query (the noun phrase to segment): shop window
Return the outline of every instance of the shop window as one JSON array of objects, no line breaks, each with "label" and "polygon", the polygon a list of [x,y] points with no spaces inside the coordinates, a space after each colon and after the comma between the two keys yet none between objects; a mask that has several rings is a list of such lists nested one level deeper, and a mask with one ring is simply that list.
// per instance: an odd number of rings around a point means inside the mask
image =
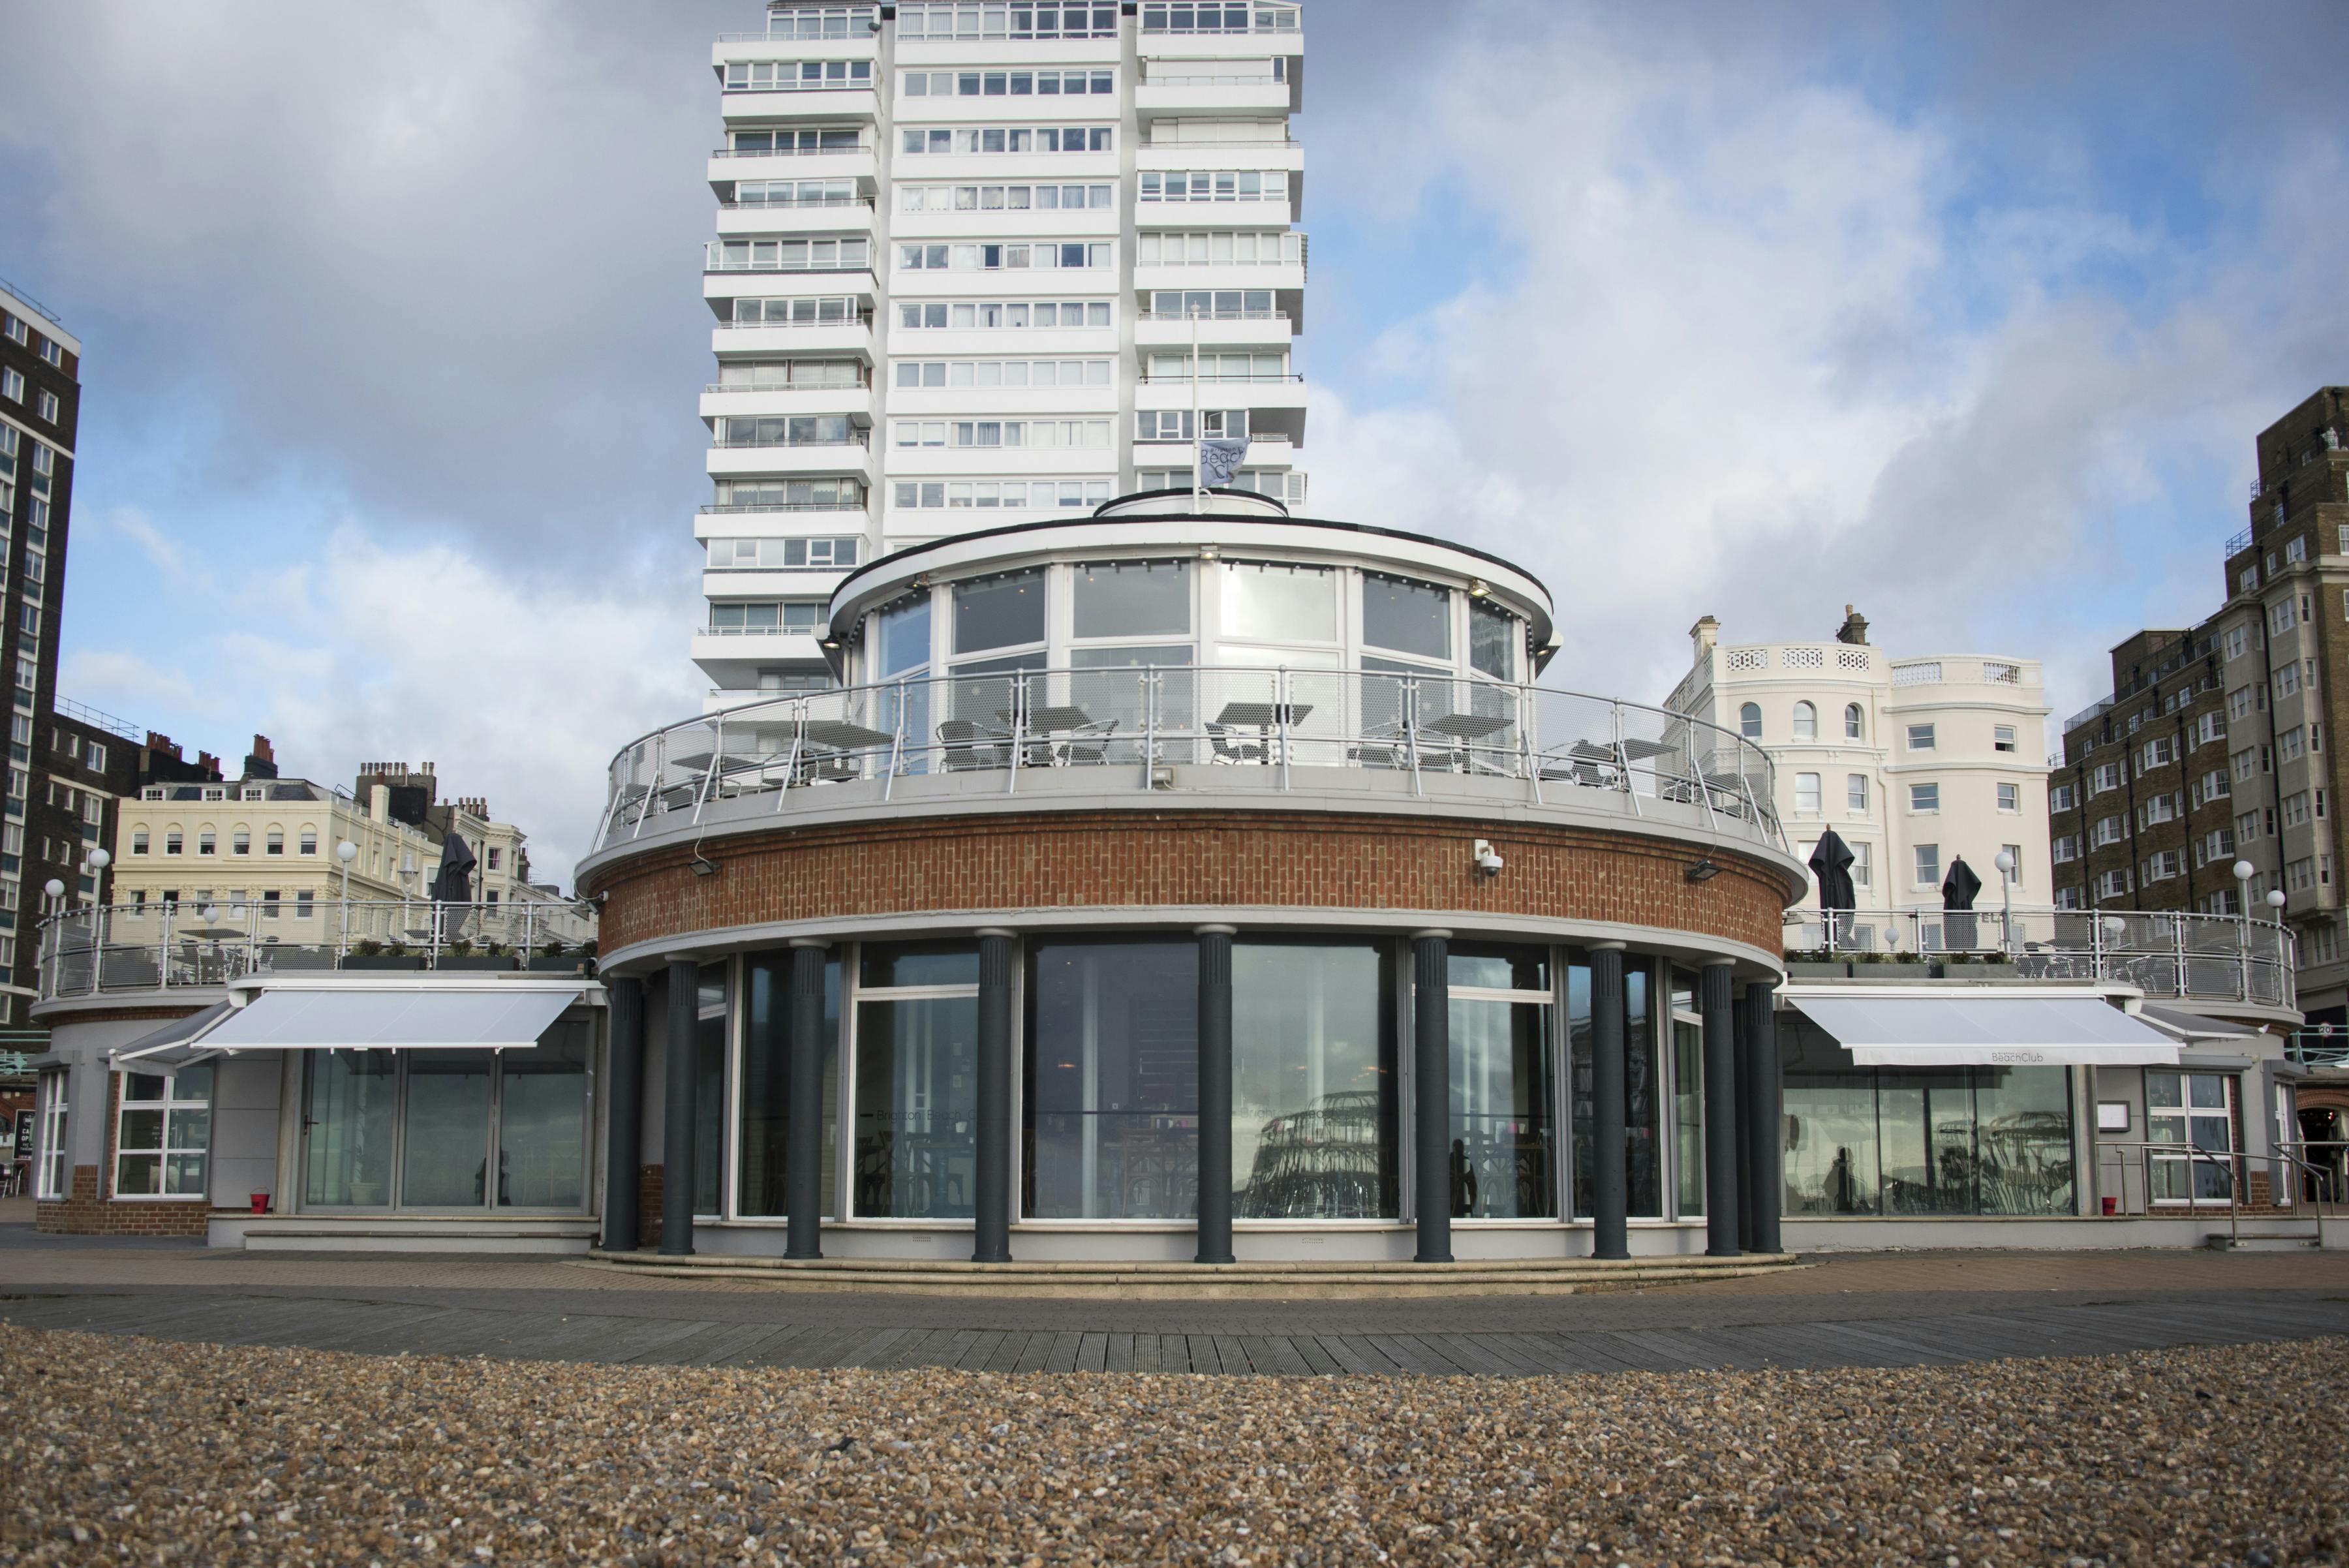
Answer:
[{"label": "shop window", "polygon": [[[1650,972],[1642,964],[1626,963],[1626,1172],[1629,1215],[1659,1219],[1663,1214],[1660,1121],[1661,1085]],[[1587,961],[1577,960],[1568,968],[1568,1025],[1571,1056],[1572,1147],[1575,1159],[1572,1213],[1588,1217],[1594,1208],[1591,1155],[1596,1130],[1592,1120],[1593,1039],[1590,1003],[1590,970]]]},{"label": "shop window", "polygon": [[1031,949],[1028,980],[1028,1044],[1023,1106],[1023,1212],[1030,1219],[1187,1219],[1197,1212],[1197,946],[1195,941],[1040,942]]},{"label": "shop window", "polygon": [[1458,944],[1449,950],[1449,983],[1451,1214],[1461,1219],[1557,1219],[1556,1174],[1555,1080],[1549,950],[1545,948]]},{"label": "shop window", "polygon": [[[786,1181],[793,1017],[791,992],[794,955],[789,950],[750,955],[745,960],[743,1003],[746,1015],[741,1062],[737,1212],[746,1216],[781,1217],[788,1211]],[[820,1032],[823,1090],[820,1207],[825,1218],[839,1218],[837,1167],[842,966],[838,957],[827,955],[823,967],[823,1015]]]},{"label": "shop window", "polygon": [[1233,953],[1233,1213],[1240,1219],[1390,1219],[1399,1213],[1399,1135],[1392,972],[1388,950],[1376,943],[1235,942]]},{"label": "shop window", "polygon": [[968,1219],[974,1213],[977,1033],[978,962],[976,947],[966,943],[865,944],[860,957],[855,1029],[852,1212],[883,1218]]},{"label": "shop window", "polygon": [[130,1072],[120,1075],[121,1094],[118,1113],[113,1192],[116,1197],[202,1197],[206,1190],[212,1073],[209,1065],[194,1065],[168,1075]]}]

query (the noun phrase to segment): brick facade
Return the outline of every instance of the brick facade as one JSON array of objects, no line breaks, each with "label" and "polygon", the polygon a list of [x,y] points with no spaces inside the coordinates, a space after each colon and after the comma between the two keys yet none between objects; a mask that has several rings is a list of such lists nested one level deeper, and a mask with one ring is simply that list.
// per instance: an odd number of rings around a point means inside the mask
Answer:
[{"label": "brick facade", "polygon": [[[720,870],[697,877],[690,847],[662,848],[603,868],[581,891],[610,894],[602,917],[602,950],[747,925],[966,911],[991,915],[1038,909],[1318,909],[1435,912],[1470,925],[1479,914],[1631,924],[1740,942],[1775,954],[1790,890],[1781,875],[1756,858],[1635,834],[1521,823],[1493,825],[1411,817],[1222,811],[1038,812],[966,818],[914,818],[739,836],[702,846]],[[1469,849],[1479,836],[1492,840],[1506,868],[1492,878],[1475,872]],[[1711,881],[1691,884],[1683,874],[1703,854],[1722,868]]]},{"label": "brick facade", "polygon": [[[73,1167],[68,1198],[36,1202],[36,1231],[48,1234],[188,1237],[207,1236],[212,1206],[205,1199],[112,1199],[110,1190],[119,1119],[118,1113],[122,1080],[120,1074],[108,1073],[103,1165]],[[186,1009],[164,1011],[164,1017],[184,1016]]]}]

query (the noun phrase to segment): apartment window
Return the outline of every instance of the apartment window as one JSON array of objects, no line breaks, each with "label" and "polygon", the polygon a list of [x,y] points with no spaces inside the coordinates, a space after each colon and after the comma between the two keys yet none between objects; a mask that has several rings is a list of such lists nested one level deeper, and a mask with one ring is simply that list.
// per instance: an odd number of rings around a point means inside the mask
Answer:
[{"label": "apartment window", "polygon": [[2301,791],[2284,797],[2282,803],[2282,818],[2283,826],[2290,828],[2304,826],[2311,821],[2309,791]]},{"label": "apartment window", "polygon": [[835,128],[735,130],[731,136],[730,149],[738,154],[811,155],[850,153],[863,150],[862,135],[854,127]]},{"label": "apartment window", "polygon": [[314,915],[315,909],[314,904],[315,895],[313,891],[304,890],[296,893],[295,907],[295,918],[302,919],[308,919]]},{"label": "apartment window", "polygon": [[135,828],[131,835],[131,854],[144,857],[150,853],[150,832],[145,826]]},{"label": "apartment window", "polygon": [[712,604],[706,633],[718,636],[808,635],[819,631],[823,623],[823,600],[759,603]]},{"label": "apartment window", "polygon": [[1853,703],[1847,706],[1844,719],[1846,738],[1852,740],[1864,740],[1864,713],[1860,704]]},{"label": "apartment window", "polygon": [[2256,841],[2260,837],[2261,811],[2254,809],[2238,814],[2235,822],[2235,837],[2239,843],[2247,844]]},{"label": "apartment window", "polygon": [[56,367],[63,367],[64,353],[60,345],[44,337],[40,341],[38,348],[39,356],[44,363]]},{"label": "apartment window", "polygon": [[2227,797],[2231,794],[2230,783],[2227,774],[2222,770],[2214,770],[2205,775],[2200,784],[2204,800],[2211,800]]},{"label": "apartment window", "polygon": [[900,421],[892,421],[892,438],[896,447],[1010,448],[1060,449],[1070,448],[1106,448],[1110,443],[1111,423],[1108,420],[1075,421],[1030,420]]},{"label": "apartment window", "polygon": [[[862,509],[864,498],[864,484],[854,477],[790,480],[772,478],[720,481],[717,487],[717,511],[832,511]],[[833,559],[833,565],[855,565],[852,540],[833,542],[824,548],[835,552],[843,542],[852,547],[848,559]],[[786,550],[781,565],[816,565],[815,559],[793,561]]]},{"label": "apartment window", "polygon": [[1288,202],[1290,183],[1286,171],[1142,171],[1138,199],[1141,202]]},{"label": "apartment window", "polygon": [[42,420],[54,424],[59,421],[61,410],[60,400],[54,392],[42,390],[37,394],[36,404],[37,416]]},{"label": "apartment window", "polygon": [[862,271],[870,265],[870,240],[853,236],[792,240],[725,240],[708,243],[706,266],[717,272],[827,272],[846,270]]},{"label": "apartment window", "polygon": [[485,862],[486,869],[492,872],[501,870],[502,851],[500,847],[492,846],[485,851]]},{"label": "apartment window", "polygon": [[1869,781],[1868,775],[1861,774],[1847,774],[1847,809],[1852,815],[1866,815],[1869,806]]},{"label": "apartment window", "polygon": [[2292,600],[2287,598],[2269,607],[2269,625],[2271,634],[2281,634],[2292,630],[2297,623]]},{"label": "apartment window", "polygon": [[2306,541],[2304,536],[2296,536],[2286,544],[2285,557],[2287,563],[2296,564],[2304,562],[2307,558]]},{"label": "apartment window", "polygon": [[2054,902],[2056,908],[2063,909],[2077,909],[2083,907],[2084,901],[2082,889],[2071,887],[2056,888]]},{"label": "apartment window", "polygon": [[2178,797],[2168,793],[2147,797],[2137,808],[2137,825],[2140,830],[2176,819],[2178,813]]},{"label": "apartment window", "polygon": [[1106,69],[1071,69],[1068,70],[992,70],[900,72],[899,79],[902,97],[1003,96],[1078,96],[1112,94],[1114,90],[1114,71]]},{"label": "apartment window", "polygon": [[2122,842],[2126,836],[2126,821],[2121,815],[2115,815],[2100,818],[2092,827],[2090,838],[2091,847],[2100,847]]},{"label": "apartment window", "polygon": [[2068,864],[2078,858],[2082,853],[2080,837],[2076,835],[2054,836],[2051,840],[2051,860],[2055,865]]},{"label": "apartment window", "polygon": [[1913,847],[1914,886],[1920,888],[1938,888],[1941,880],[1940,859],[1937,844],[1920,844]]},{"label": "apartment window", "polygon": [[166,830],[164,852],[166,856],[180,856],[182,852],[182,834],[181,829],[174,827]]},{"label": "apartment window", "polygon": [[24,400],[26,383],[22,373],[13,369],[0,368],[0,396],[20,403]]},{"label": "apartment window", "polygon": [[38,1081],[37,1150],[34,1186],[36,1199],[63,1199],[69,1195],[70,1163],[67,1137],[68,1074],[61,1071],[41,1073]]},{"label": "apartment window", "polygon": [[207,1151],[210,1141],[212,1069],[206,1065],[184,1066],[171,1075],[123,1073],[117,1126],[114,1192],[117,1197],[202,1197],[206,1193]]},{"label": "apartment window", "polygon": [[2123,869],[2113,869],[2101,874],[2097,882],[2097,898],[2102,900],[2122,897],[2132,891],[2131,873]]},{"label": "apartment window", "polygon": [[872,62],[862,60],[794,62],[735,62],[724,67],[723,88],[727,92],[761,91],[850,90],[872,86]]},{"label": "apartment window", "polygon": [[918,156],[1047,152],[1104,152],[1113,151],[1113,128],[1109,126],[1032,127],[907,128],[901,130],[901,153]]},{"label": "apartment window", "polygon": [[991,480],[936,480],[895,483],[892,504],[900,509],[974,508],[982,509],[1052,508],[1069,509],[1099,505],[1110,499],[1110,481]]},{"label": "apartment window", "polygon": [[1993,748],[1995,752],[2012,753],[2018,750],[2016,726],[2001,724],[1993,726]]},{"label": "apartment window", "polygon": [[1907,744],[1909,751],[1934,750],[1936,745],[1935,726],[1931,723],[1907,725]]},{"label": "apartment window", "polygon": [[270,856],[282,856],[285,852],[285,835],[282,827],[272,827],[267,830],[264,841],[265,853]]},{"label": "apartment window", "polygon": [[902,0],[896,10],[899,39],[1029,39],[1116,37],[1119,10],[1114,5],[992,4],[982,5],[964,0]]},{"label": "apartment window", "polygon": [[[300,830],[298,845],[299,853],[304,856],[315,856],[317,852],[318,844],[317,832],[315,826],[305,826]],[[492,864],[494,869],[494,853],[493,851]]]},{"label": "apartment window", "polygon": [[801,327],[840,324],[862,321],[863,313],[859,301],[852,296],[818,296],[814,297],[739,297],[734,301],[731,320],[732,326]]},{"label": "apartment window", "polygon": [[0,312],[0,330],[4,330],[8,339],[22,345],[29,345],[30,334],[28,327],[22,319],[5,312]]},{"label": "apartment window", "polygon": [[199,830],[197,850],[198,856],[213,856],[216,852],[216,845],[214,830],[208,828]]},{"label": "apartment window", "polygon": [[2227,733],[2222,716],[2213,711],[2199,715],[2194,732],[2196,746],[2223,741]]},{"label": "apartment window", "polygon": [[2230,692],[2228,697],[2228,713],[2230,720],[2239,721],[2248,719],[2253,711],[2252,688],[2245,685]]},{"label": "apartment window", "polygon": [[718,421],[718,445],[726,448],[847,445],[858,442],[859,437],[845,414],[784,417],[728,418]]},{"label": "apartment window", "polygon": [[1793,710],[1793,738],[1797,741],[1811,741],[1816,739],[1816,710],[1809,701],[1797,701]]},{"label": "apartment window", "polygon": [[1111,209],[1114,204],[1114,185],[1106,183],[1034,184],[1025,183],[957,185],[899,185],[896,204],[900,212],[1006,212]]},{"label": "apartment window", "polygon": [[1795,809],[1798,815],[1817,815],[1821,809],[1821,789],[1820,775],[1816,773],[1798,773],[1795,776]]},{"label": "apartment window", "polygon": [[2149,882],[2171,879],[2181,874],[2179,854],[2174,850],[2158,851],[2147,859],[2144,868],[2145,877]]},{"label": "apartment window", "polygon": [[239,827],[233,832],[231,838],[231,853],[235,856],[243,856],[250,854],[250,831],[243,827]]},{"label": "apartment window", "polygon": [[2121,763],[2107,763],[2099,765],[2092,771],[2090,791],[2092,795],[2097,794],[2119,788],[2123,783]]},{"label": "apartment window", "polygon": [[2077,804],[2076,786],[2072,784],[2059,784],[2051,787],[2050,797],[2050,810],[2054,813],[2065,812],[2075,809]]},{"label": "apartment window", "polygon": [[262,895],[262,913],[264,919],[274,919],[280,917],[280,892],[273,889],[264,891]]},{"label": "apartment window", "polygon": [[[898,327],[907,330],[936,330],[1061,329],[1111,327],[1113,323],[1112,303],[1102,301],[950,302],[905,302],[898,305]],[[1269,316],[1270,291],[1248,296],[1265,301],[1265,314]]]},{"label": "apartment window", "polygon": [[1937,813],[1939,808],[1938,783],[1910,784],[1909,790],[1909,810],[1915,814]]},{"label": "apartment window", "polygon": [[2219,827],[2203,836],[2201,846],[2206,860],[2216,861],[2231,857],[2235,852],[2235,833],[2230,829]]},{"label": "apartment window", "polygon": [[2280,732],[2276,743],[2278,759],[2287,762],[2299,760],[2304,753],[2305,744],[2304,732],[2299,725]]},{"label": "apartment window", "polygon": [[1864,888],[1872,886],[1872,846],[1865,842],[1855,842],[1848,846],[1854,857],[1852,864],[1848,869],[1856,888]]},{"label": "apartment window", "polygon": [[2012,783],[2001,783],[1996,785],[1997,809],[2002,813],[2015,813],[2020,811],[2019,785]]},{"label": "apartment window", "polygon": [[2314,857],[2297,858],[2287,863],[2284,871],[2284,880],[2287,891],[2301,892],[2309,890],[2317,885],[2317,866]]},{"label": "apartment window", "polygon": [[1742,705],[1740,711],[1740,732],[1744,738],[1755,741],[1761,740],[1763,733],[1762,711],[1757,703],[1748,702]]},{"label": "apartment window", "polygon": [[2138,761],[2138,773],[2140,777],[2149,771],[2168,764],[2176,759],[2175,742],[2171,737],[2158,737],[2148,741],[2140,750]]},{"label": "apartment window", "polygon": [[1112,383],[1112,360],[1102,359],[1016,360],[897,361],[894,368],[894,382],[899,389],[1050,388],[1110,387]]},{"label": "apartment window", "polygon": [[2255,591],[2259,585],[2259,575],[2257,566],[2247,566],[2238,576],[2239,592],[2246,593]]},{"label": "apartment window", "polygon": [[1296,233],[1242,231],[1184,234],[1144,231],[1137,236],[1137,265],[1171,266],[1302,265],[1304,257],[1304,236]]},{"label": "apartment window", "polygon": [[1106,268],[1112,265],[1112,245],[1107,242],[1040,242],[1015,243],[900,244],[897,248],[899,270],[946,271]]},{"label": "apartment window", "polygon": [[2279,698],[2291,696],[2299,692],[2301,682],[2301,668],[2297,661],[2284,663],[2278,668],[2274,676],[2276,691]]},{"label": "apartment window", "polygon": [[2251,780],[2258,772],[2259,748],[2246,748],[2232,754],[2230,761],[2235,780],[2240,782]]}]

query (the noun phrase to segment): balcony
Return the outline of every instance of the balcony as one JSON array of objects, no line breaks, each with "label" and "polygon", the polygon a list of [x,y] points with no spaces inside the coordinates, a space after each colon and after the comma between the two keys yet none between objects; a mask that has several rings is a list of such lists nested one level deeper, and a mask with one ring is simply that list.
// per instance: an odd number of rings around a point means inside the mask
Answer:
[{"label": "balcony", "polygon": [[[1282,309],[1242,310],[1235,309],[1197,312],[1197,344],[1202,350],[1252,348],[1285,349],[1292,344],[1297,326]],[[1158,312],[1143,310],[1134,316],[1134,339],[1137,347],[1188,349],[1194,341],[1193,317],[1181,312]]]},{"label": "balcony", "polygon": [[[700,589],[705,597],[715,599],[748,599],[771,596],[828,597],[833,589],[854,567],[826,566],[811,567],[795,567],[704,569]],[[726,643],[722,638],[716,647],[739,647],[743,645]]]},{"label": "balcony", "polygon": [[1209,75],[1152,71],[1134,91],[1137,114],[1144,125],[1158,118],[1202,116],[1277,116],[1301,110],[1301,81],[1284,80],[1268,69],[1257,75]]},{"label": "balcony", "polygon": [[[597,935],[595,906],[567,899],[528,898],[502,903],[438,904],[431,900],[320,899],[310,906],[231,898],[213,904],[121,904],[78,909],[52,917],[41,927],[40,993],[45,1002],[131,992],[183,991],[207,993],[248,976],[397,967],[406,959],[417,969],[523,967],[525,953],[540,965],[570,972],[587,958],[580,948]],[[568,957],[542,957],[556,946]]]},{"label": "balcony", "polygon": [[852,355],[869,366],[876,358],[869,312],[849,320],[811,321],[802,323],[719,321],[713,327],[711,349],[720,362],[759,356],[806,357]]},{"label": "balcony", "polygon": [[757,690],[761,670],[781,667],[820,671],[827,668],[815,633],[804,631],[781,631],[761,633],[720,633],[698,628],[690,641],[689,656],[707,679],[718,686],[739,690]]},{"label": "balcony", "polygon": [[851,149],[812,149],[784,151],[716,150],[711,154],[708,176],[715,192],[723,198],[740,182],[765,180],[819,178],[854,180],[860,191],[874,191],[877,179],[876,155],[869,146]]},{"label": "balcony", "polygon": [[1071,670],[914,680],[764,701],[662,728],[625,747],[611,763],[598,852],[647,839],[879,810],[911,815],[1026,794],[1034,806],[1061,799],[1093,809],[1122,799],[1152,809],[1226,803],[1238,809],[1341,799],[1354,805],[1444,798],[1497,812],[1612,819],[1784,855],[1768,757],[1740,737],[1661,710],[1529,686],[1356,671],[1189,668]]},{"label": "balcony", "polygon": [[1304,441],[1307,403],[1302,374],[1265,374],[1206,375],[1199,378],[1195,389],[1191,379],[1182,375],[1143,375],[1134,391],[1136,410],[1188,410],[1196,402],[1202,409],[1247,409],[1252,440],[1277,435],[1299,445]]},{"label": "balcony", "polygon": [[699,400],[699,411],[705,421],[730,416],[796,416],[844,413],[868,425],[874,414],[873,389],[869,385],[846,384],[781,388],[717,385],[706,387]]},{"label": "balcony", "polygon": [[1138,49],[1143,59],[1227,58],[1237,53],[1275,52],[1295,58],[1304,54],[1301,7],[1290,5],[1231,3],[1227,0],[1147,0],[1139,9]]},{"label": "balcony", "polygon": [[729,127],[784,124],[797,122],[864,125],[874,123],[877,117],[877,95],[872,87],[828,87],[785,90],[727,90],[721,97],[721,116]]},{"label": "balcony", "polygon": [[859,431],[854,440],[843,442],[778,444],[714,442],[708,452],[706,470],[713,478],[811,475],[857,476],[870,485],[875,470],[865,431]]},{"label": "balcony", "polygon": [[1144,229],[1137,239],[1133,287],[1142,292],[1163,290],[1275,290],[1276,307],[1299,317],[1309,255],[1309,236],[1300,233],[1204,229],[1196,232],[1160,234]]},{"label": "balcony", "polygon": [[837,234],[860,228],[869,230],[874,221],[874,202],[865,195],[812,199],[726,201],[719,202],[716,232],[724,237]]}]

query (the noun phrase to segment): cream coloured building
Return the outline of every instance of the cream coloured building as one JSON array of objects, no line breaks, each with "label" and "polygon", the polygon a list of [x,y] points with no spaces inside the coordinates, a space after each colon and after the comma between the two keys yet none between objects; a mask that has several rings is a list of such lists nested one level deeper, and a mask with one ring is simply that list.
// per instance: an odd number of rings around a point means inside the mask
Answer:
[{"label": "cream coloured building", "polygon": [[[1954,654],[1896,659],[1866,642],[1866,621],[1853,614],[1833,641],[1721,646],[1718,621],[1706,616],[1692,628],[1693,667],[1664,705],[1758,742],[1775,762],[1778,813],[1804,861],[1829,826],[1852,847],[1859,940],[1878,946],[1899,910],[1939,910],[1942,880],[1961,856],[1983,882],[1976,908],[1995,910],[2006,901],[1995,863],[2002,851],[2013,856],[2012,905],[2042,910],[2051,903],[2044,697],[2039,662],[1996,656]],[[1788,948],[1807,948],[1820,941],[1815,882],[1800,908],[1789,911]]]}]

